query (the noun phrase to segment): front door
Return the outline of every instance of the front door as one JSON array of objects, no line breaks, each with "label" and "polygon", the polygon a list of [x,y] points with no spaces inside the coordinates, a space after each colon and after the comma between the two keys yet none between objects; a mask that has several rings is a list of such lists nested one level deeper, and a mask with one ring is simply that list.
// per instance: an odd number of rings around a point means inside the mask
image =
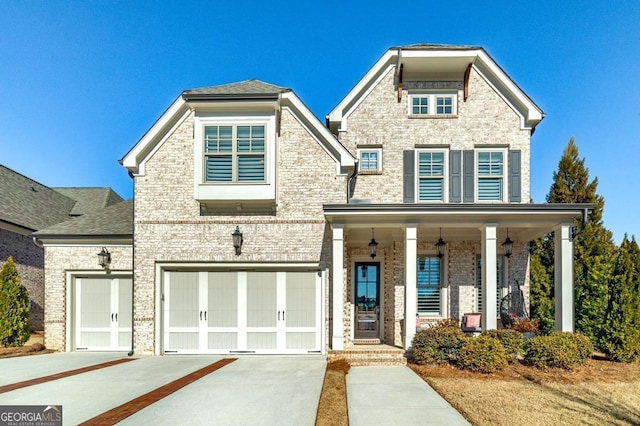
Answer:
[{"label": "front door", "polygon": [[380,333],[380,299],[379,295],[380,289],[380,262],[356,262],[355,267],[355,318],[356,326],[354,332],[354,339],[361,340],[379,339]]}]

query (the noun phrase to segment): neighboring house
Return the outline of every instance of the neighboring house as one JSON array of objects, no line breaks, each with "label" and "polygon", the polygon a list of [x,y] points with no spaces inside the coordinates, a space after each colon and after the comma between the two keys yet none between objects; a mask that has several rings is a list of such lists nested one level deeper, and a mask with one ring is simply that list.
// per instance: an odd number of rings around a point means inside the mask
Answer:
[{"label": "neighboring house", "polygon": [[[528,296],[529,240],[556,231],[556,327],[562,330],[573,330],[572,220],[586,216],[592,205],[529,204],[530,136],[544,115],[481,47],[421,45],[390,48],[329,114],[324,126],[291,90],[254,80],[184,91],[121,161],[134,177],[134,203],[100,212],[101,231],[88,235],[88,226],[79,220],[35,233],[47,251],[45,344],[59,350],[124,350],[132,347],[139,354],[197,353],[323,353],[347,350],[360,343],[410,347],[418,317],[421,324],[480,310],[484,330],[498,327],[497,299],[520,283]],[[96,255],[103,246],[111,253],[111,269],[100,269]],[[133,234],[127,234],[125,207],[132,207]],[[502,256],[503,241],[514,241],[510,258]]]},{"label": "neighboring house", "polygon": [[42,247],[36,245],[31,235],[33,232],[93,210],[98,210],[123,199],[109,188],[49,188],[0,164],[0,268],[10,255],[13,258],[22,283],[28,291],[31,302],[30,309],[30,326],[32,330],[43,330],[44,306],[44,255]]}]

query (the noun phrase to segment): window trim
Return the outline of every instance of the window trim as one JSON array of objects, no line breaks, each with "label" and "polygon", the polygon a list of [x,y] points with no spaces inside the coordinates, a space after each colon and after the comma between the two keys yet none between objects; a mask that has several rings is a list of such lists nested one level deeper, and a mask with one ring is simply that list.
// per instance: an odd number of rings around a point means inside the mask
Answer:
[{"label": "window trim", "polygon": [[[449,203],[449,150],[448,148],[420,148],[415,150],[415,162],[414,166],[415,180],[414,199],[416,203]],[[444,158],[443,167],[443,173],[442,177],[443,181],[443,196],[441,200],[421,200],[419,195],[420,191],[420,153],[442,153]]]},{"label": "window trim", "polygon": [[[271,112],[237,115],[217,113],[206,113],[194,116],[194,195],[197,200],[209,200],[232,201],[240,200],[253,201],[274,201],[276,197],[276,148],[277,140],[275,114]],[[261,125],[265,126],[264,173],[265,181],[239,181],[224,182],[206,181],[206,158],[204,137],[206,126],[232,126],[236,128],[243,125]],[[234,177],[237,171],[233,170]]]},{"label": "window trim", "polygon": [[[357,148],[357,158],[360,163],[359,170],[359,174],[382,174],[382,148],[367,148],[361,147],[363,148]],[[362,162],[362,154],[368,152],[370,153],[375,152],[378,156],[377,169],[369,169],[365,170],[361,168]]]},{"label": "window trim", "polygon": [[[506,203],[508,200],[509,185],[508,166],[508,148],[476,148],[474,151],[474,195],[476,203]],[[502,153],[501,198],[493,200],[480,200],[479,193],[480,181],[482,178],[479,172],[479,154],[485,152],[490,152],[488,153],[498,152]]]},{"label": "window trim", "polygon": [[[430,91],[428,92],[417,92],[409,93],[407,113],[410,118],[438,118],[457,117],[458,113],[458,104],[457,100],[458,98],[458,91]],[[452,112],[449,114],[444,113],[442,114],[438,114],[437,109],[437,99],[440,97],[452,98]],[[416,98],[426,98],[427,102],[428,114],[416,113],[413,112],[413,100]]]}]

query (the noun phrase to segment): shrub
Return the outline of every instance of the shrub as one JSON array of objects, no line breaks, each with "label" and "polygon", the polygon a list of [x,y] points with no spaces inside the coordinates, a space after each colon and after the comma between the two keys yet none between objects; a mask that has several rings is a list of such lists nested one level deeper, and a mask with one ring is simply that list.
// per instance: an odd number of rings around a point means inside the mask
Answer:
[{"label": "shrub", "polygon": [[546,336],[537,336],[530,339],[525,343],[525,352],[524,361],[540,369],[545,369],[552,367],[571,369],[576,366],[583,365],[593,352],[593,346],[589,338],[583,335],[570,333],[556,332]]},{"label": "shrub", "polygon": [[417,332],[412,342],[413,350],[413,358],[416,363],[421,364],[440,364],[445,363],[455,358],[463,343],[465,337],[456,321],[443,320],[435,324],[431,327]]},{"label": "shrub", "polygon": [[507,363],[504,345],[497,339],[487,334],[483,334],[476,338],[467,339],[459,352],[456,363],[459,368],[476,372],[487,373],[492,373],[503,368]]},{"label": "shrub", "polygon": [[543,335],[548,335],[553,333],[555,329],[555,319],[551,318],[544,317],[537,320],[538,322],[539,333]]},{"label": "shrub", "polygon": [[501,330],[492,330],[484,331],[480,336],[488,336],[499,340],[503,345],[506,357],[508,362],[515,362],[520,354],[521,354],[524,341],[524,337],[522,333],[516,331],[511,329],[503,329]]},{"label": "shrub", "polygon": [[517,320],[509,327],[517,332],[524,333],[529,333],[538,334],[539,330],[538,325],[538,320],[532,320],[528,319],[523,319]]},{"label": "shrub", "polygon": [[27,290],[21,283],[14,263],[12,257],[9,257],[0,271],[0,345],[5,347],[10,346],[21,346],[27,341],[30,335],[29,322],[29,298]]}]

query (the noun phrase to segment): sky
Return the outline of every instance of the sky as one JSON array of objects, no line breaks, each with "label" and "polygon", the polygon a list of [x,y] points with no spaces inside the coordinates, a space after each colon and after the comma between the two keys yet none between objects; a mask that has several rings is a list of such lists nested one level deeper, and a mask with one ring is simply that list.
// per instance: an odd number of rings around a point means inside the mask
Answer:
[{"label": "sky", "polygon": [[321,121],[338,103],[389,47],[423,42],[482,46],[546,114],[531,139],[531,195],[535,203],[544,203],[561,155],[570,138],[574,137],[592,179],[598,178],[598,193],[605,198],[604,223],[619,244],[625,233],[640,237],[640,182],[637,171],[640,154],[640,1],[541,0],[528,2],[508,1],[406,1],[401,3],[377,1],[230,1],[43,1],[5,0],[0,3],[0,163],[49,187],[109,186],[125,198],[132,197],[132,180],[118,162],[183,90],[240,81],[253,78],[293,89]]}]

